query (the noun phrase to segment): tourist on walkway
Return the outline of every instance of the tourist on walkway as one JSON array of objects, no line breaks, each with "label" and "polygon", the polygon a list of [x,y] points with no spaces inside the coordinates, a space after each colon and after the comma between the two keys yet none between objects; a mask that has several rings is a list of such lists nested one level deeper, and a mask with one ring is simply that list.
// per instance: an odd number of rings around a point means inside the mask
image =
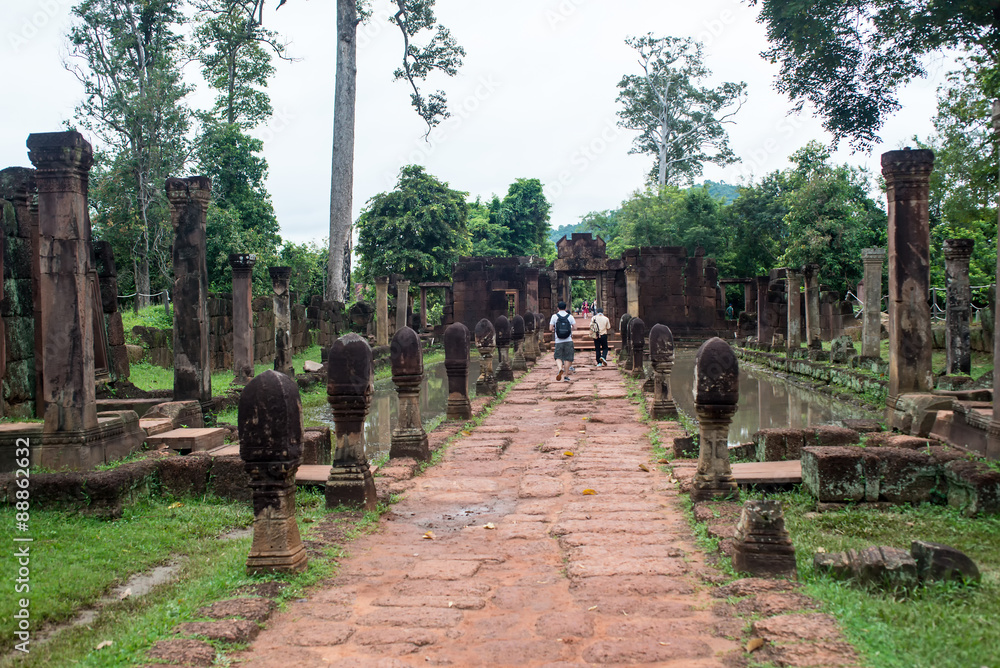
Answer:
[{"label": "tourist on walkway", "polygon": [[566,303],[561,300],[558,304],[558,312],[552,315],[550,319],[550,330],[554,336],[554,355],[558,369],[556,380],[563,380],[565,372],[566,380],[570,380],[568,373],[573,370],[572,365],[574,358],[574,349],[572,335],[575,324],[575,320],[571,314],[566,311]]},{"label": "tourist on walkway", "polygon": [[589,315],[589,304],[585,299],[582,306],[582,313],[585,318]]},{"label": "tourist on walkway", "polygon": [[604,315],[602,308],[597,308],[596,313],[591,324],[591,332],[596,335],[594,339],[597,366],[607,366],[606,357],[609,351],[608,338],[611,324],[609,319]]}]

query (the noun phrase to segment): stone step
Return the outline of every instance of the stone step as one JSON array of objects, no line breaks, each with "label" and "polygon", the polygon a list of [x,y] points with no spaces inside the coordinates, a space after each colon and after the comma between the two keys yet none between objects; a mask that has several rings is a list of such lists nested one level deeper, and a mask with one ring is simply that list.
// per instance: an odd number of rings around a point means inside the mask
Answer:
[{"label": "stone step", "polygon": [[139,426],[146,431],[147,437],[165,433],[174,429],[173,420],[169,418],[143,418],[139,420]]},{"label": "stone step", "polygon": [[759,462],[739,463],[732,464],[732,475],[739,486],[757,485],[787,485],[800,484],[802,481],[801,460],[791,460],[789,461]]},{"label": "stone step", "polygon": [[173,430],[147,437],[146,442],[150,448],[167,448],[181,452],[199,452],[211,450],[222,446],[228,430],[221,428],[184,428]]}]

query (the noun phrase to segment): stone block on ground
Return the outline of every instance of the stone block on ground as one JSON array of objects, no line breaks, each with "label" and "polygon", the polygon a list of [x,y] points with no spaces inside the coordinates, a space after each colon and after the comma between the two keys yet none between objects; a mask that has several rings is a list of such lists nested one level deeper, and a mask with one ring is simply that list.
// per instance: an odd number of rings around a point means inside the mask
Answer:
[{"label": "stone block on ground", "polygon": [[856,430],[846,427],[841,427],[829,425],[822,425],[811,429],[812,433],[805,436],[805,445],[828,446],[842,446],[858,444],[860,441],[860,434]]},{"label": "stone block on ground", "polygon": [[190,428],[186,429],[176,429],[147,437],[146,442],[150,448],[166,448],[181,452],[202,452],[222,446],[228,430],[221,428]]},{"label": "stone block on ground", "polygon": [[190,666],[209,666],[213,664],[215,659],[215,650],[213,646],[204,641],[189,639],[174,639],[170,640],[162,640],[155,643],[148,653],[151,658],[172,664]]},{"label": "stone block on ground", "polygon": [[253,640],[260,633],[260,627],[256,621],[241,619],[231,619],[206,622],[190,622],[180,624],[174,628],[175,634],[200,636],[211,640],[232,643],[247,643]]},{"label": "stone block on ground", "polygon": [[877,499],[877,493],[872,499],[866,489],[866,478],[870,468],[869,459],[865,449],[854,447],[814,447],[803,447],[801,461],[803,483],[810,493],[821,502],[856,502]]},{"label": "stone block on ground", "polygon": [[964,460],[955,460],[944,465],[944,469],[947,486],[948,504],[959,509],[967,516],[1000,514],[1000,473],[984,462]]},{"label": "stone block on ground", "polygon": [[678,437],[673,439],[673,453],[675,457],[682,458],[696,458],[698,455],[698,448],[695,444],[695,439],[690,435],[685,437]]},{"label": "stone block on ground", "polygon": [[175,496],[187,495],[189,494],[199,496],[206,492],[209,472],[212,463],[211,458],[204,456],[172,456],[158,460],[157,465],[161,483],[165,491]]},{"label": "stone block on ground", "polygon": [[895,503],[920,503],[933,501],[938,489],[941,472],[937,463],[926,453],[900,448],[878,448],[871,450],[868,456],[877,458],[878,482],[878,499]]},{"label": "stone block on ground", "polygon": [[779,461],[799,459],[804,442],[804,435],[802,430],[785,428],[765,429],[757,432],[752,436],[757,448],[756,457],[757,461]]},{"label": "stone block on ground", "polygon": [[912,541],[911,546],[911,555],[916,561],[919,575],[922,580],[969,582],[979,582],[982,576],[976,564],[964,553],[950,546],[926,541]]},{"label": "stone block on ground", "polygon": [[840,579],[851,579],[862,584],[884,587],[894,587],[915,585],[919,580],[917,562],[907,550],[885,546],[878,546],[857,550],[848,550],[843,553],[819,553],[814,556],[814,566],[818,572],[824,572]]}]

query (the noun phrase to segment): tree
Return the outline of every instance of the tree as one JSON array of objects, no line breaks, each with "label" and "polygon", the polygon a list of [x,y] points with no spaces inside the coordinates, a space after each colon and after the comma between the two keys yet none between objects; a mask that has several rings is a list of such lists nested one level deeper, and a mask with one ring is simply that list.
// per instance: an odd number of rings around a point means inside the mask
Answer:
[{"label": "tree", "polygon": [[479,198],[469,205],[467,228],[471,243],[471,255],[477,257],[508,257],[508,238],[510,231],[505,222],[502,222],[506,213],[498,196],[494,195],[489,204],[483,204]]},{"label": "tree", "polygon": [[784,219],[788,212],[786,196],[790,188],[787,175],[779,170],[766,175],[759,183],[742,187],[738,198],[723,210],[724,226],[728,231],[726,237],[730,247],[720,260],[720,269],[724,275],[743,278],[763,275],[776,266],[785,246],[787,235],[787,226]]},{"label": "tree", "polygon": [[402,168],[395,190],[379,194],[370,199],[358,220],[359,233],[357,250],[361,276],[366,283],[372,283],[375,277],[397,273],[414,282],[447,280],[459,256],[468,254],[471,248],[466,227],[468,212],[465,193],[453,190],[445,183],[426,173],[422,166],[410,165]]},{"label": "tree", "polygon": [[988,61],[995,64],[1000,53],[1000,10],[995,3],[976,0],[960,0],[956,2],[862,0],[846,3],[839,0],[819,0],[805,4],[783,0],[760,0],[761,12],[758,20],[766,25],[770,47],[763,56],[781,67],[776,89],[789,95],[800,110],[807,101],[813,104],[837,143],[845,138],[857,149],[869,150],[878,140],[877,135],[886,117],[900,108],[897,91],[902,84],[926,74],[923,60],[927,55],[951,49],[978,48]]},{"label": "tree", "polygon": [[66,67],[83,84],[85,99],[76,109],[76,123],[93,133],[107,148],[98,156],[109,164],[95,172],[95,193],[102,192],[101,176],[125,181],[106,186],[116,192],[116,207],[103,207],[99,229],[107,230],[116,225],[128,225],[136,232],[130,247],[116,248],[118,258],[130,257],[138,306],[149,305],[151,261],[157,265],[164,283],[168,282],[170,255],[169,213],[162,190],[165,179],[180,172],[189,156],[185,138],[190,122],[190,112],[182,105],[189,88],[181,82],[179,62],[183,45],[179,32],[184,22],[179,0],[84,0],[72,10],[76,20],[69,31],[70,51]]},{"label": "tree", "polygon": [[[365,0],[337,0],[337,33],[338,43],[335,87],[328,270],[326,297],[332,300],[347,301],[350,266],[353,195],[353,174],[357,70],[356,37],[358,23],[371,17]],[[439,90],[426,97],[420,92],[419,83],[435,70],[454,77],[465,53],[444,26],[435,23],[434,0],[391,0],[397,10],[390,20],[400,29],[404,45],[402,63],[394,73],[395,80],[405,79],[412,87],[411,104],[426,124],[428,133],[448,115],[445,92]],[[432,31],[434,36],[422,48],[413,42],[414,38],[425,30]],[[279,0],[278,8],[287,1]]]},{"label": "tree", "polygon": [[544,193],[540,179],[531,179],[519,178],[509,187],[508,192],[503,201],[503,207],[505,218],[504,222],[510,231],[508,239],[508,256],[526,255],[544,256],[548,246],[555,247],[548,238],[550,205]]},{"label": "tree", "polygon": [[711,73],[703,63],[703,46],[692,38],[662,37],[648,36],[629,38],[626,43],[638,51],[642,74],[625,75],[619,83],[618,102],[622,104],[619,126],[640,132],[629,153],[652,155],[657,159],[650,173],[650,181],[662,185],[691,184],[701,173],[704,162],[726,165],[738,160],[729,147],[728,135],[723,126],[739,111],[745,98],[746,83],[726,82],[716,88],[701,87],[699,83]]}]

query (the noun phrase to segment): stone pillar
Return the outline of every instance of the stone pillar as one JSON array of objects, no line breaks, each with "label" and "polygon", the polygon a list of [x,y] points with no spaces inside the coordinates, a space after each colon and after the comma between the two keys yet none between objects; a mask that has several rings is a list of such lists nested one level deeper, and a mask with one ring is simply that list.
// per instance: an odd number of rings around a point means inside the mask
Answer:
[{"label": "stone pillar", "polygon": [[373,391],[373,361],[371,348],[363,338],[351,332],[334,342],[328,354],[328,399],[334,419],[335,431],[335,447],[332,466],[325,488],[326,506],[332,508],[341,505],[375,511],[377,504],[377,496],[365,449],[364,426]]},{"label": "stone pillar", "polygon": [[537,346],[540,358],[542,353],[547,352],[548,346],[544,338],[544,335],[547,328],[548,321],[542,313],[535,313],[535,329]]},{"label": "stone pillar", "polygon": [[885,255],[884,249],[878,248],[862,249],[862,259],[864,267],[863,321],[862,342],[862,357],[873,360],[881,357],[880,343],[881,339],[881,316],[882,266]]},{"label": "stone pillar", "polygon": [[291,317],[289,283],[291,267],[269,267],[268,271],[273,283],[273,302],[275,345],[274,370],[294,378],[294,370],[292,362],[293,351],[291,337]]},{"label": "stone pillar", "polygon": [[934,159],[932,150],[905,150],[885,152],[880,160],[887,187],[888,211],[889,321],[890,347],[889,355],[888,420],[891,426],[898,427],[898,421],[894,419],[896,403],[901,395],[917,392],[928,392],[934,387],[931,364],[932,340],[929,300],[929,181]]},{"label": "stone pillar", "polygon": [[254,254],[229,254],[229,260],[232,270],[233,294],[233,339],[234,383],[245,386],[254,376],[254,338],[252,304],[252,269],[256,261]]},{"label": "stone pillar", "polygon": [[801,273],[793,269],[786,269],[787,292],[787,346],[790,351],[795,351],[800,348],[801,340],[801,285],[802,277]]},{"label": "stone pillar", "polygon": [[674,343],[671,330],[666,325],[657,324],[652,327],[649,334],[650,350],[650,357],[654,372],[654,396],[650,412],[651,417],[656,420],[673,419],[677,417],[677,410],[673,400],[670,385],[670,379],[674,358]]},{"label": "stone pillar", "polygon": [[728,448],[728,433],[730,424],[736,411],[739,397],[739,372],[737,359],[728,343],[716,337],[705,342],[698,350],[695,365],[694,389],[696,413],[699,421],[699,461],[691,496],[694,501],[738,498],[738,490],[731,471]]},{"label": "stone pillar", "polygon": [[477,396],[497,396],[497,383],[493,373],[493,355],[496,340],[494,326],[488,319],[484,318],[477,323],[475,331],[476,344],[480,355],[480,375],[477,381],[476,390]]},{"label": "stone pillar", "polygon": [[805,285],[806,309],[806,342],[812,356],[822,353],[822,347],[820,319],[819,265],[811,264],[802,268]]},{"label": "stone pillar", "polygon": [[767,298],[769,280],[769,276],[759,276],[755,278],[757,301],[756,305],[757,321],[757,335],[758,345],[763,346],[770,343],[771,338],[766,324]]},{"label": "stone pillar", "polygon": [[406,280],[397,280],[397,287],[396,316],[396,331],[408,326],[409,296],[409,291],[410,281]]},{"label": "stone pillar", "polygon": [[755,576],[774,577],[797,576],[795,552],[788,533],[785,529],[781,500],[752,499],[745,502],[737,525],[734,544],[733,565],[734,570],[740,573],[748,573]]},{"label": "stone pillar", "polygon": [[407,326],[396,330],[390,345],[390,358],[393,382],[396,386],[398,402],[396,427],[392,432],[390,442],[390,458],[411,457],[419,461],[426,461],[430,459],[430,453],[427,435],[422,425],[420,406],[420,391],[423,378],[423,368],[421,344],[420,338],[414,330]]},{"label": "stone pillar", "polygon": [[446,417],[447,420],[468,420],[472,418],[471,404],[468,396],[469,348],[469,330],[463,323],[454,323],[446,329],[443,337],[445,350],[445,367],[448,379],[449,388]]},{"label": "stone pillar", "polygon": [[389,342],[388,297],[388,284],[389,280],[388,276],[375,277],[376,293],[376,346],[387,346]]},{"label": "stone pillar", "polygon": [[175,401],[197,400],[206,406],[211,400],[211,369],[209,355],[209,320],[207,312],[208,276],[206,257],[206,229],[207,209],[211,194],[211,180],[203,175],[183,179],[167,178],[166,185],[175,237],[173,247],[174,297],[173,348],[174,380],[173,397]]},{"label": "stone pillar", "polygon": [[525,302],[524,307],[528,312],[533,313],[538,310],[538,294],[539,270],[536,268],[529,268],[525,270]]},{"label": "stone pillar", "polygon": [[34,251],[40,256],[39,292],[42,363],[42,387],[44,407],[43,433],[51,434],[82,431],[97,428],[94,355],[94,314],[90,306],[89,280],[90,266],[90,233],[87,196],[89,172],[93,162],[91,145],[77,132],[31,134],[27,141],[30,159],[37,171],[39,244]]},{"label": "stone pillar", "polygon": [[496,381],[502,381],[509,382],[514,380],[513,371],[510,361],[509,348],[511,341],[511,326],[506,316],[502,315],[497,317],[494,323],[499,362],[499,366],[496,375]]},{"label": "stone pillar", "polygon": [[[992,419],[989,424],[986,456],[992,459],[1000,459],[1000,401],[994,400],[993,405]],[[994,327],[993,360],[1000,360],[1000,326],[996,326],[996,305],[994,303]],[[1000,138],[1000,100],[994,100],[992,110],[992,126],[995,134]],[[1000,364],[994,364],[993,377],[993,388],[1000,388]],[[995,281],[995,286],[1000,284],[1000,245],[998,245],[997,262]],[[994,287],[994,297],[997,292]]]},{"label": "stone pillar", "polygon": [[946,265],[946,279],[947,301],[945,341],[946,339],[947,368],[946,373],[950,375],[958,373],[969,374],[971,370],[970,335],[971,295],[969,276],[969,264],[975,241],[971,239],[946,239],[943,246]]},{"label": "stone pillar", "polygon": [[532,312],[526,312],[523,318],[525,329],[524,356],[527,364],[533,366],[540,355],[536,335],[536,315]]},{"label": "stone pillar", "polygon": [[299,573],[307,568],[307,557],[295,520],[295,474],[302,460],[303,438],[301,406],[297,384],[285,375],[269,370],[252,380],[241,393],[238,409],[240,454],[250,479],[254,513],[253,538],[246,568],[248,574],[267,573]]},{"label": "stone pillar", "polygon": [[644,321],[640,318],[636,317],[631,319],[628,324],[628,336],[630,343],[630,348],[632,363],[630,376],[637,379],[645,379],[644,360],[645,328]]},{"label": "stone pillar", "polygon": [[526,332],[526,327],[522,315],[515,315],[512,320],[511,325],[511,337],[513,348],[512,370],[517,371],[528,371],[524,352],[524,347]]},{"label": "stone pillar", "polygon": [[420,316],[421,330],[427,330],[428,325],[427,310],[427,288],[421,285],[420,290]]},{"label": "stone pillar", "polygon": [[744,292],[744,312],[748,313],[752,313],[756,310],[757,292],[757,288],[755,280],[751,279],[749,279],[743,284]]},{"label": "stone pillar", "polygon": [[639,271],[638,267],[629,267],[625,269],[626,279],[627,301],[627,312],[634,317],[639,317]]},{"label": "stone pillar", "polygon": [[623,370],[628,371],[632,369],[632,362],[629,332],[629,323],[633,316],[628,313],[626,313],[621,316],[619,323],[619,332],[621,337],[622,345],[618,352],[618,364],[622,366]]}]

